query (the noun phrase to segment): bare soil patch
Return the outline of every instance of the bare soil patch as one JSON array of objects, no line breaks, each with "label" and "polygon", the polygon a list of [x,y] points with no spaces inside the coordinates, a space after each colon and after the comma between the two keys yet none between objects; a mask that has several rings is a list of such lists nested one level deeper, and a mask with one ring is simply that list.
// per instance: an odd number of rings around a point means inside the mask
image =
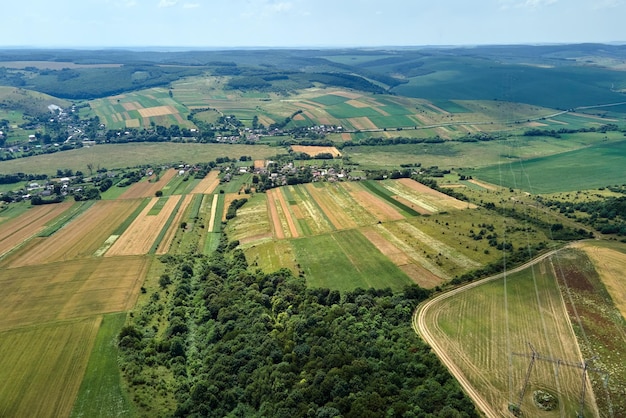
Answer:
[{"label": "bare soil patch", "polygon": [[0,225],[0,257],[10,251],[14,248],[43,230],[46,224],[72,206],[70,202],[57,204],[37,206],[32,208],[17,218],[8,221]]},{"label": "bare soil patch", "polygon": [[265,160],[254,160],[254,168],[257,169],[261,169],[265,167]]},{"label": "bare soil patch", "polygon": [[157,191],[163,189],[176,174],[178,172],[172,168],[164,172],[160,177],[159,181],[153,182],[150,181],[151,179],[141,181],[130,186],[120,197],[120,199],[134,199],[139,198],[154,197]]},{"label": "bare soil patch", "polygon": [[193,194],[211,194],[216,188],[219,184],[219,172],[216,170],[211,170],[207,175],[207,176],[198,183],[191,192]]}]

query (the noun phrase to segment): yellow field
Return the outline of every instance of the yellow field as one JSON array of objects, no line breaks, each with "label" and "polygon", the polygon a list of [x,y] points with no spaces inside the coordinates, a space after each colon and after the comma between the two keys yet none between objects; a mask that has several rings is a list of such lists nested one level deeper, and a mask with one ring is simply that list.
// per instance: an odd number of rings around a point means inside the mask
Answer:
[{"label": "yellow field", "polygon": [[100,257],[81,260],[75,260],[43,265],[4,269],[0,278],[0,288],[2,288],[3,302],[0,306],[0,331],[53,321],[127,310],[133,305],[149,265],[149,259],[142,257],[127,257],[105,258]]},{"label": "yellow field", "polygon": [[2,375],[0,382],[0,417],[66,417],[70,415],[101,321],[101,316],[93,317],[38,326],[33,328],[24,328],[0,333],[0,368]]},{"label": "yellow field", "polygon": [[291,147],[294,152],[299,152],[307,154],[313,157],[323,153],[327,153],[332,154],[334,158],[342,155],[336,147],[316,146],[310,146],[294,145]]}]

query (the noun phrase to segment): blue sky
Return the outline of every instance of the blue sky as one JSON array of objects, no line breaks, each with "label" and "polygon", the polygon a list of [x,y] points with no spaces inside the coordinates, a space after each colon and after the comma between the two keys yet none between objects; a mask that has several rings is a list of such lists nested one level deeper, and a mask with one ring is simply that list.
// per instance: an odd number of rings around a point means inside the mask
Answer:
[{"label": "blue sky", "polygon": [[0,46],[69,47],[120,47],[143,46],[192,47],[263,47],[455,45],[537,43],[617,42],[626,41],[626,26],[623,22],[626,12],[626,0],[323,0],[29,0],[9,1],[2,4],[2,19],[0,23]]}]

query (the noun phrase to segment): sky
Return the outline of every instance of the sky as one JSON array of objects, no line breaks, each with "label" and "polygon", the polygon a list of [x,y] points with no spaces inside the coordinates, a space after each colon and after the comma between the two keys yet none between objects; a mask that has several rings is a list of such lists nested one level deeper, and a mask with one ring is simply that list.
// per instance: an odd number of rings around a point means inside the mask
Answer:
[{"label": "sky", "polygon": [[211,47],[222,48],[245,47],[343,47],[565,43],[600,42],[626,42],[626,0],[296,0],[10,0],[3,3],[0,24],[0,47]]}]

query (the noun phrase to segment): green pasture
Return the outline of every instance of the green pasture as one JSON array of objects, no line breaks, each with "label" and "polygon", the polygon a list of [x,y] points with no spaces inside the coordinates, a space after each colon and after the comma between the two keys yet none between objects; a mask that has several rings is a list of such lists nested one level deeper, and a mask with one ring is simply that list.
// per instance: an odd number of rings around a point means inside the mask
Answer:
[{"label": "green pasture", "polygon": [[502,186],[525,190],[534,194],[591,189],[616,184],[623,184],[626,177],[626,141],[604,143],[552,156],[516,161],[470,171],[474,177]]},{"label": "green pasture", "polygon": [[312,98],[308,100],[327,106],[333,106],[341,104],[349,100],[349,99],[343,96],[332,94],[328,94]]},{"label": "green pasture", "polygon": [[71,414],[71,418],[94,417],[134,417],[134,407],[122,385],[121,377],[118,362],[117,336],[124,325],[127,313],[116,313],[104,316],[94,344],[80,389]]},{"label": "green pasture", "polygon": [[155,216],[158,215],[169,199],[166,197],[160,197],[154,205],[149,210],[147,215],[151,216]]},{"label": "green pasture", "polygon": [[355,107],[347,103],[338,103],[340,104],[328,105],[325,109],[325,111],[335,118],[342,119],[346,119],[360,117],[372,117],[381,116],[380,112],[377,112],[374,108],[370,107],[363,107],[361,108]]},{"label": "green pasture", "polygon": [[244,249],[247,261],[252,270],[259,268],[263,271],[269,273],[282,268],[289,268],[294,274],[298,274],[298,270],[293,246],[291,240],[281,240],[277,241],[273,240],[257,243]]},{"label": "green pasture", "polygon": [[454,101],[450,100],[431,100],[431,103],[447,112],[452,113],[470,113],[473,112],[460,104]]},{"label": "green pasture", "polygon": [[255,237],[266,235],[271,235],[271,229],[267,205],[267,195],[264,193],[256,193],[250,196],[247,196],[248,200],[245,205],[238,209],[236,217],[228,221],[227,231],[230,239],[249,242]]},{"label": "green pasture", "polygon": [[224,190],[225,193],[238,193],[246,185],[251,183],[252,179],[252,174],[248,173],[244,173],[246,174],[241,174],[233,175],[229,182],[222,183],[218,186],[219,190]]},{"label": "green pasture", "polygon": [[385,288],[389,287],[394,290],[399,290],[413,282],[406,275],[367,240],[357,229],[292,240],[297,260],[305,274],[307,282],[310,287],[321,287],[346,291],[352,290],[356,288]]},{"label": "green pasture", "polygon": [[255,159],[267,159],[279,153],[287,153],[283,147],[271,147],[263,145],[205,144],[162,143],[129,143],[125,144],[104,144],[91,147],[6,161],[1,162],[0,171],[5,173],[22,172],[26,173],[55,175],[57,168],[87,171],[87,164],[91,163],[107,169],[117,169],[147,165],[178,164],[182,162],[192,164],[213,161],[218,157],[238,158],[243,155],[248,155]]},{"label": "green pasture", "polygon": [[104,192],[101,192],[101,199],[106,200],[116,200],[124,193],[128,190],[128,186],[126,187],[118,187],[117,185],[121,179],[119,177],[112,179],[114,183],[110,188]]},{"label": "green pasture", "polygon": [[24,201],[17,203],[5,204],[4,202],[0,203],[0,224],[12,219],[19,217],[33,207],[29,202]]}]

